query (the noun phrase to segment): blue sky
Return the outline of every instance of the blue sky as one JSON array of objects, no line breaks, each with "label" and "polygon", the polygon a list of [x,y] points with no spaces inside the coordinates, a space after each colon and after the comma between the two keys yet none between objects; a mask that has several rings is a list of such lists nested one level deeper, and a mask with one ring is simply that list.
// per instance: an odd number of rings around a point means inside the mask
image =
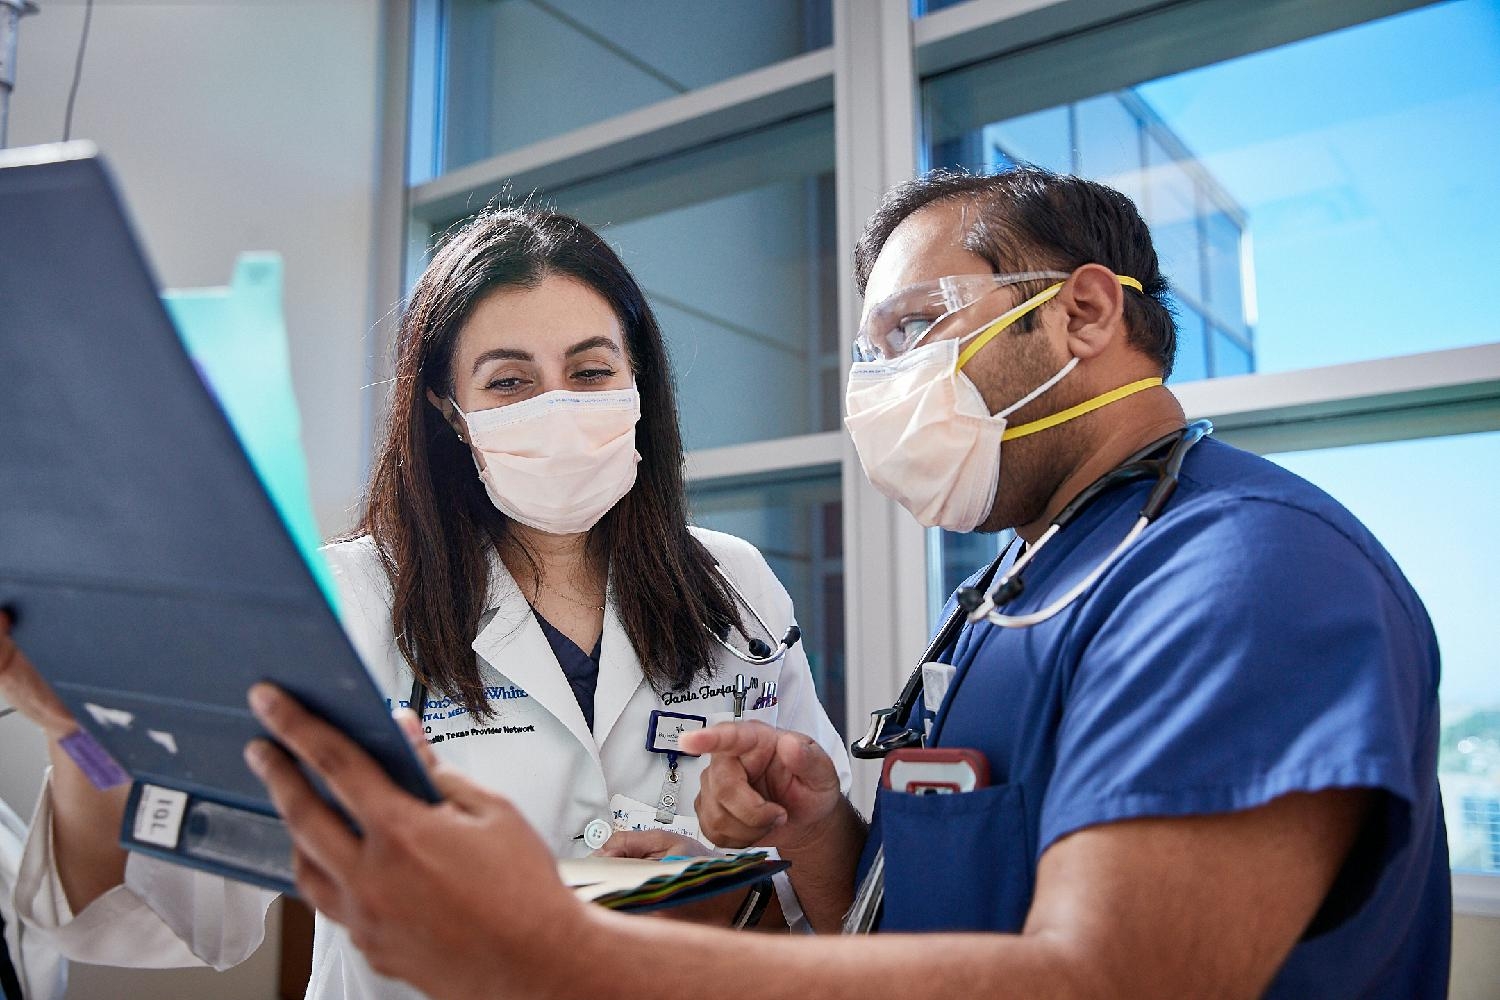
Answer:
[{"label": "blue sky", "polygon": [[1500,1],[1464,0],[1421,10],[1145,84],[1137,89],[1250,215],[1259,306],[1257,358],[1260,371],[1275,371],[1489,342],[1500,339],[1488,295],[1500,265]]},{"label": "blue sky", "polygon": [[[1276,371],[1500,341],[1493,305],[1500,255],[1500,0],[1459,0],[1156,81],[1137,89],[1249,214],[1258,304],[1257,359],[1259,371]],[[1500,432],[1302,453],[1276,458],[1344,501],[1385,542],[1423,596],[1437,625],[1445,661],[1444,702],[1453,708],[1500,704],[1500,536],[1493,519],[1500,502]]]}]

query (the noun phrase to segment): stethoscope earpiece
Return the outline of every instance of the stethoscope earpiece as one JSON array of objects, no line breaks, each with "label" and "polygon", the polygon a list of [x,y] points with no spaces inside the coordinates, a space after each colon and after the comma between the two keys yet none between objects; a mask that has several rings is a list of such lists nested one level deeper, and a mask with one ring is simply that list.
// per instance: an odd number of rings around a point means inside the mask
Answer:
[{"label": "stethoscope earpiece", "polygon": [[[718,643],[739,660],[753,666],[763,666],[780,660],[801,638],[801,630],[796,624],[790,625],[780,642],[774,647],[764,639],[747,637],[747,647],[742,651],[730,643],[727,637],[705,623],[705,627]],[[734,598],[749,614],[761,631],[768,636],[772,634],[759,614],[720,566],[716,567],[722,580]]]}]

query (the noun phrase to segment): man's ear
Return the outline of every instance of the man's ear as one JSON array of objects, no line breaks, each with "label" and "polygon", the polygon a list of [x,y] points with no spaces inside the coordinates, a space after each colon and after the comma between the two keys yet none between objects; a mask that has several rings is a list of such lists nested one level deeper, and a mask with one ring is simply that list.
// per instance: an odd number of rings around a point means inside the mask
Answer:
[{"label": "man's ear", "polygon": [[1117,337],[1124,338],[1123,306],[1125,290],[1114,273],[1102,265],[1091,263],[1077,269],[1057,297],[1065,309],[1068,347],[1072,356],[1085,360],[1100,355]]},{"label": "man's ear", "polygon": [[440,413],[443,418],[455,432],[461,442],[467,443],[466,434],[466,426],[455,410],[453,404],[448,400],[436,395],[429,387],[425,392],[428,402]]}]

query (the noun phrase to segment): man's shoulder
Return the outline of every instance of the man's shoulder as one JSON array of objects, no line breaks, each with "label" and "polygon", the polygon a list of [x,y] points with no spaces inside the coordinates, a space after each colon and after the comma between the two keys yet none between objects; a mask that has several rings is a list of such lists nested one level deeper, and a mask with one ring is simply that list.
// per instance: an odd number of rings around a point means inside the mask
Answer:
[{"label": "man's shoulder", "polygon": [[1323,489],[1283,467],[1259,455],[1210,439],[1198,446],[1183,467],[1178,501],[1180,511],[1189,515],[1211,510],[1216,516],[1205,525],[1219,531],[1241,531],[1274,532],[1277,537],[1300,537],[1312,543],[1329,532],[1344,539],[1375,562],[1390,561],[1385,549],[1359,518]]},{"label": "man's shoulder", "polygon": [[1253,586],[1274,586],[1289,573],[1326,580],[1334,590],[1357,578],[1380,579],[1417,622],[1427,619],[1422,602],[1385,546],[1355,514],[1317,485],[1259,455],[1211,439],[1200,444],[1184,465],[1179,492],[1154,529],[1175,546],[1190,546],[1194,555],[1211,555],[1218,578],[1242,578]]}]

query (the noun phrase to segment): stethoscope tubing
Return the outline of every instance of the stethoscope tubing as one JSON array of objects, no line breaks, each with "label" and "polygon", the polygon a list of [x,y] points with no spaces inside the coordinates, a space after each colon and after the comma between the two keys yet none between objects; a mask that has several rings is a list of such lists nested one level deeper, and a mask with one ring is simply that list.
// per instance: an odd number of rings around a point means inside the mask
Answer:
[{"label": "stethoscope tubing", "polygon": [[[1027,548],[997,582],[990,584],[1001,560],[997,559],[982,577],[978,588],[959,590],[958,605],[949,616],[891,707],[873,712],[866,736],[850,744],[853,756],[864,759],[880,759],[897,749],[924,745],[923,734],[908,721],[922,690],[922,667],[951,643],[960,629],[960,618],[967,624],[985,621],[1003,628],[1024,628],[1044,622],[1061,613],[1094,585],[1136,543],[1147,526],[1160,515],[1175,492],[1182,464],[1189,450],[1214,430],[1209,420],[1195,420],[1182,429],[1151,444],[1091,484],[1065,506],[1036,543]],[[1041,550],[1097,498],[1110,489],[1154,474],[1157,480],[1131,529],[1095,568],[1057,600],[1037,611],[1009,616],[998,609],[1016,598],[1023,590],[1021,574]],[[1152,459],[1174,436],[1170,452],[1161,458]],[[887,735],[885,729],[893,719],[903,727]]]},{"label": "stethoscope tubing", "polygon": [[[719,644],[736,658],[749,665],[756,666],[766,666],[779,660],[801,639],[801,629],[795,624],[791,624],[775,648],[764,646],[763,640],[751,640],[747,650],[741,650],[728,641],[728,637],[704,623],[704,626]],[[729,577],[721,568],[719,572],[720,577],[735,599],[752,617],[761,633],[769,637],[773,634],[758,612]],[[754,651],[758,643],[768,650],[765,654],[758,654]]]},{"label": "stethoscope tubing", "polygon": [[[704,627],[719,644],[736,658],[751,666],[765,666],[780,660],[801,640],[800,626],[792,623],[774,648],[759,639],[749,640],[748,650],[740,650],[728,641],[727,637],[704,622]],[[721,567],[716,567],[722,580],[738,603],[749,613],[762,633],[769,637],[773,634],[756,609],[748,600]],[[409,707],[420,715],[428,689],[426,681],[415,675],[409,698]],[[766,653],[760,654],[755,652],[757,647],[765,649]]]}]

